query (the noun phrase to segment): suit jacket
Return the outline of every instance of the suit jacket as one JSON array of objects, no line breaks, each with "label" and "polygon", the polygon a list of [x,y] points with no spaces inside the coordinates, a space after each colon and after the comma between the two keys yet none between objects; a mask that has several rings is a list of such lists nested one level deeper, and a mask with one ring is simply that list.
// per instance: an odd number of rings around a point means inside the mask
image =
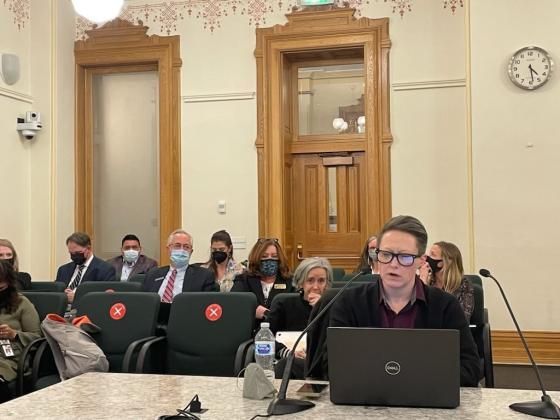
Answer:
[{"label": "suit jacket", "polygon": [[[140,255],[133,268],[128,278],[129,279],[134,275],[146,273],[153,268],[157,267],[158,263],[154,260],[144,255]],[[119,281],[121,280],[122,270],[124,262],[122,255],[113,258],[106,261],[114,267],[116,274],[116,280]]]},{"label": "suit jacket", "polygon": [[[208,269],[193,265],[188,265],[183,282],[183,292],[210,292],[219,291],[219,288],[215,280],[213,273]],[[152,292],[157,293],[171,266],[164,266],[151,269],[146,275],[143,285],[143,291]]]},{"label": "suit jacket", "polygon": [[[476,387],[480,378],[480,362],[479,355],[462,308],[454,296],[434,287],[423,285],[426,298],[426,302],[419,301],[420,305],[416,316],[414,328],[441,329],[457,329],[460,334],[460,378],[461,386],[472,386]],[[381,327],[381,311],[379,307],[379,282],[348,289],[341,295],[339,300],[333,304],[330,310],[330,327]]]},{"label": "suit jacket", "polygon": [[255,294],[259,305],[269,308],[275,296],[280,293],[291,293],[295,292],[291,278],[286,279],[279,276],[278,275],[267,299],[265,299],[264,294],[262,290],[261,279],[259,276],[245,272],[236,276],[234,280],[234,284],[230,291],[233,292],[251,292]]},{"label": "suit jacket", "polygon": [[[81,283],[88,281],[116,281],[115,269],[108,263],[94,256],[81,280]],[[59,267],[55,281],[62,282],[67,286],[71,280],[76,267],[75,262],[71,262]]]},{"label": "suit jacket", "polygon": [[23,272],[17,272],[16,283],[16,287],[20,290],[30,290],[31,288],[31,277],[29,273]]}]

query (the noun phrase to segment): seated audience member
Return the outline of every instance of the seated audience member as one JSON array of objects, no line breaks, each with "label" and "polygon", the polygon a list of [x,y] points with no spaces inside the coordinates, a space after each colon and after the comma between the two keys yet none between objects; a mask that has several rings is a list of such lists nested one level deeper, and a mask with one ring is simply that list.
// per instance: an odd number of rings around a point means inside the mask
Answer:
[{"label": "seated audience member", "polygon": [[41,336],[40,322],[36,309],[28,299],[17,292],[16,285],[17,274],[10,262],[0,259],[0,340],[4,340],[0,349],[0,403],[11,399],[8,382],[16,379],[18,363],[22,352],[27,345]]},{"label": "seated audience member", "polygon": [[116,279],[122,281],[128,281],[129,278],[137,274],[147,273],[151,269],[157,267],[157,261],[148,257],[142,253],[142,249],[139,238],[133,234],[128,234],[122,239],[121,246],[121,255],[108,260],[106,261],[113,266],[116,272]]},{"label": "seated audience member", "polygon": [[272,301],[275,296],[280,293],[289,293],[294,291],[291,281],[290,271],[287,263],[287,259],[280,246],[277,239],[269,238],[260,238],[252,249],[249,256],[249,260],[248,271],[238,275],[235,279],[231,292],[251,292],[256,295],[258,304],[255,315],[256,319],[261,320],[267,315]]},{"label": "seated audience member", "polygon": [[170,265],[152,269],[146,275],[143,285],[143,291],[156,292],[160,295],[162,303],[171,303],[176,295],[185,292],[202,292],[219,291],[211,271],[205,268],[194,265],[188,265],[193,251],[193,241],[191,235],[182,229],[178,229],[171,233],[167,242],[167,248],[170,259]]},{"label": "seated audience member", "polygon": [[16,287],[20,290],[31,290],[31,277],[28,273],[19,271],[19,263],[17,253],[13,245],[9,240],[5,239],[0,239],[0,260],[5,260],[11,263],[13,268],[16,273]]},{"label": "seated audience member", "polygon": [[460,386],[477,386],[479,378],[479,357],[466,319],[460,304],[454,296],[434,287],[424,284],[416,274],[417,269],[424,263],[427,240],[427,233],[421,222],[410,216],[397,216],[388,221],[382,229],[378,237],[377,257],[381,278],[379,283],[365,284],[346,290],[332,307],[330,313],[330,326],[337,327],[423,328],[432,329],[457,329],[460,334]]},{"label": "seated audience member", "polygon": [[[331,265],[327,259],[319,257],[314,257],[303,260],[294,272],[293,285],[300,295],[300,299],[285,301],[275,300],[272,304],[268,317],[271,331],[275,334],[280,331],[301,331],[306,328],[312,308],[320,299],[324,291],[332,285],[333,274]],[[304,379],[304,363],[306,356],[305,352],[300,350],[295,353],[294,363],[292,367],[292,378]],[[288,356],[290,349],[280,343],[276,343],[276,358],[284,359]],[[280,362],[276,366],[278,375],[280,378],[284,369],[285,363]]]},{"label": "seated audience member", "polygon": [[211,255],[209,260],[201,266],[209,269],[213,272],[216,282],[221,292],[228,292],[232,287],[235,276],[243,272],[244,268],[241,264],[236,262],[233,257],[233,247],[231,237],[227,231],[223,230],[213,233],[211,240]]},{"label": "seated audience member", "polygon": [[94,256],[89,235],[82,232],[75,232],[67,238],[66,243],[72,262],[66,264],[59,267],[55,281],[64,283],[67,286],[65,291],[67,295],[69,304],[73,302],[75,289],[82,283],[88,281],[115,281],[116,274],[114,268],[108,263]]},{"label": "seated audience member", "polygon": [[430,286],[436,287],[454,295],[458,300],[465,314],[467,321],[470,319],[474,309],[474,290],[470,281],[463,277],[464,273],[461,253],[457,246],[451,243],[442,241],[433,244],[427,257],[427,261],[419,270],[421,279]]},{"label": "seated audience member", "polygon": [[366,242],[364,246],[363,250],[361,254],[360,261],[355,270],[356,273],[360,272],[366,269],[370,270],[372,274],[378,274],[379,272],[377,267],[376,256],[375,252],[377,245],[377,236],[371,236]]}]

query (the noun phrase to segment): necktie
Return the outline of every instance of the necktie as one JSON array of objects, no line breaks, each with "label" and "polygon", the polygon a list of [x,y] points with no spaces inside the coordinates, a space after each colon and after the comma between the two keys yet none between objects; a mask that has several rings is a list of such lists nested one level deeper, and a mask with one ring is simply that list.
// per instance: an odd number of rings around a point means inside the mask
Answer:
[{"label": "necktie", "polygon": [[82,265],[78,266],[78,271],[76,275],[76,276],[72,282],[69,287],[71,290],[75,290],[80,284],[81,279],[83,271],[85,267],[85,265]]},{"label": "necktie", "polygon": [[162,299],[162,302],[169,303],[171,303],[173,299],[173,292],[175,279],[177,274],[177,270],[175,269],[174,269],[171,274],[168,280],[168,282],[164,291]]}]

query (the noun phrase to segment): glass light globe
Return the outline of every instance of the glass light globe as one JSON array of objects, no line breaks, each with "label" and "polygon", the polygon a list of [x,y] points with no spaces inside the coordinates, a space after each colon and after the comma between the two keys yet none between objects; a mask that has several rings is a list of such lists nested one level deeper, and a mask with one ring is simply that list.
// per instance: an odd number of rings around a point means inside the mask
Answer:
[{"label": "glass light globe", "polygon": [[101,24],[116,18],[120,13],[123,7],[124,0],[72,0],[72,3],[77,14],[78,14],[91,22]]},{"label": "glass light globe", "polygon": [[333,128],[337,130],[338,130],[343,126],[344,122],[345,122],[343,118],[336,118],[334,119],[333,120]]},{"label": "glass light globe", "polygon": [[365,116],[359,116],[357,120],[357,124],[363,126],[365,125]]}]

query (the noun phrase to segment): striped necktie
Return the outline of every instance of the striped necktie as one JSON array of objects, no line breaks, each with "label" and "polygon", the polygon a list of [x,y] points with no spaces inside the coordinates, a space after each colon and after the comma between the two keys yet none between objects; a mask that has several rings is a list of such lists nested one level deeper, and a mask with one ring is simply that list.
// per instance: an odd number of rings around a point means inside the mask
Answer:
[{"label": "striped necktie", "polygon": [[174,285],[177,273],[177,269],[173,269],[173,270],[168,280],[168,282],[164,291],[161,301],[167,303],[171,303],[173,299],[173,293]]},{"label": "striped necktie", "polygon": [[80,284],[83,271],[85,267],[85,265],[81,265],[79,266],[78,267],[78,271],[75,278],[74,279],[68,287],[69,288],[72,290],[75,290]]}]

